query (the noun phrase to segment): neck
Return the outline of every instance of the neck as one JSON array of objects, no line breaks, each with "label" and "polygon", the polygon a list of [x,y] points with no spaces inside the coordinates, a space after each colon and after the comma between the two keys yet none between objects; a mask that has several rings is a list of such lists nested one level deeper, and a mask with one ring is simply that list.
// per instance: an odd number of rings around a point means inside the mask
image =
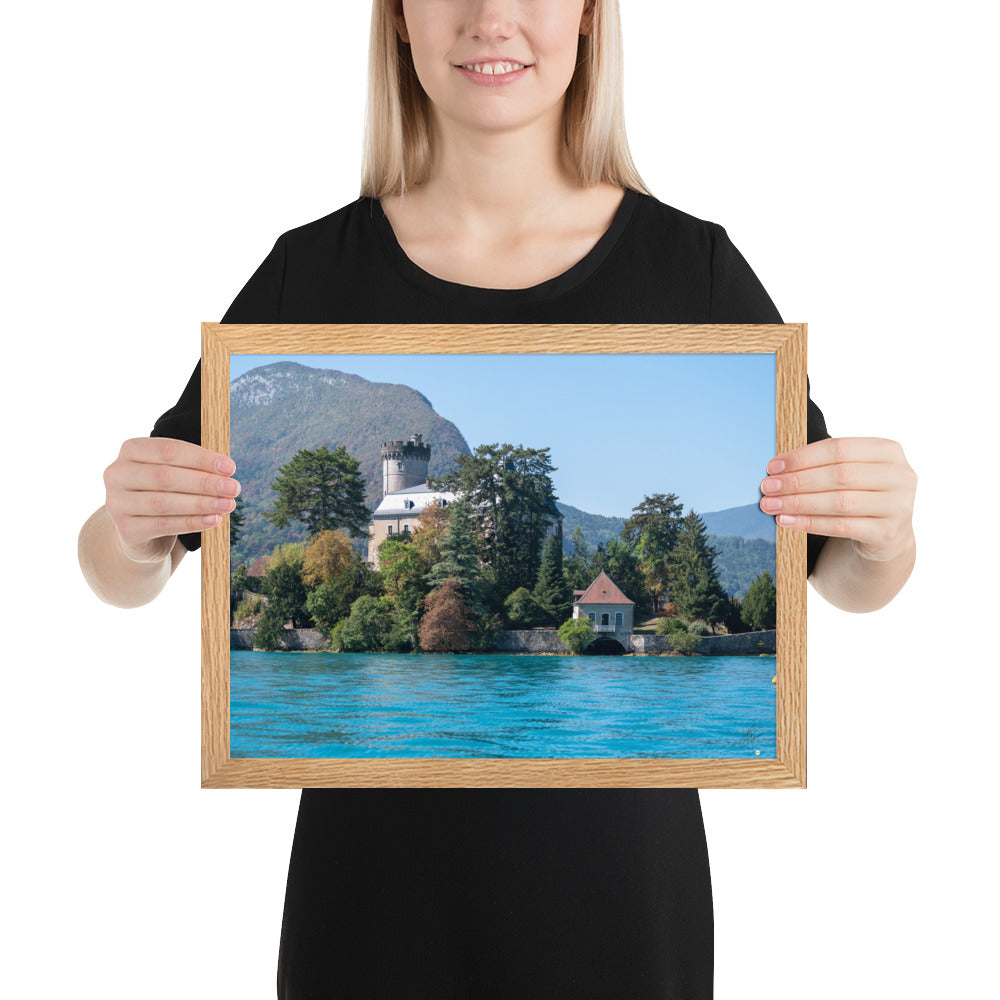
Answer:
[{"label": "neck", "polygon": [[460,228],[477,228],[485,223],[496,230],[517,230],[529,220],[535,220],[569,191],[579,190],[580,186],[562,143],[561,124],[542,121],[508,132],[468,131],[453,123],[443,127],[439,121],[433,121],[434,149],[430,177],[420,188],[422,197],[435,206],[435,212]]}]

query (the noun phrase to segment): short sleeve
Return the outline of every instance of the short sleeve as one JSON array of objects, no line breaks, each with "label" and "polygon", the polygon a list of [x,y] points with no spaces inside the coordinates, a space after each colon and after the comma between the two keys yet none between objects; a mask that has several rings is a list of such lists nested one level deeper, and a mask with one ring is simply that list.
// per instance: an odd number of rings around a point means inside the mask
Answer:
[{"label": "short sleeve", "polygon": [[[783,322],[777,309],[760,281],[722,227],[713,225],[713,240],[710,321],[714,323],[750,323],[763,324]],[[807,443],[830,438],[823,414],[808,394],[807,380]],[[807,535],[807,574],[811,575],[826,539],[825,535]]]},{"label": "short sleeve", "polygon": [[[272,250],[252,276],[231,305],[222,319],[222,323],[239,324],[255,324],[280,322],[282,293],[286,258],[285,237],[281,236],[276,242]],[[177,403],[156,420],[150,436],[174,438],[201,445],[201,369],[199,360]],[[180,534],[179,539],[187,550],[194,551],[200,547],[201,533]]]}]

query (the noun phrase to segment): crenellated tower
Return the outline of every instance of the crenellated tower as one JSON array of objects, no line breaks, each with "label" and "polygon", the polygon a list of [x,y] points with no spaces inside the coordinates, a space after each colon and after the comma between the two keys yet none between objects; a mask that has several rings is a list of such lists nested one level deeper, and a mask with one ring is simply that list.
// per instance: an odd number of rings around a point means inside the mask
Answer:
[{"label": "crenellated tower", "polygon": [[413,434],[408,441],[384,441],[381,446],[381,456],[383,476],[383,495],[424,484],[427,479],[431,450],[431,446],[423,442],[421,434]]}]

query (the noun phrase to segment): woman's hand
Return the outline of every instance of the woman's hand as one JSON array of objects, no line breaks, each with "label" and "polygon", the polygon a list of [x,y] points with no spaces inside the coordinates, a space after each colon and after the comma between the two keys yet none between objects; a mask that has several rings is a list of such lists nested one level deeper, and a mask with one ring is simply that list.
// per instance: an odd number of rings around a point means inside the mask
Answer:
[{"label": "woman's hand", "polygon": [[915,555],[912,515],[917,478],[898,443],[880,438],[830,438],[776,456],[767,464],[768,477],[761,482],[761,510],[774,516],[782,527],[828,536],[839,541],[825,545],[812,578],[818,590],[838,607],[854,611],[868,611],[884,605],[897,593],[909,575]]},{"label": "woman's hand", "polygon": [[164,559],[170,552],[178,534],[206,530],[220,523],[222,515],[233,511],[240,486],[234,478],[235,464],[229,457],[181,440],[166,438],[136,438],[123,443],[118,457],[104,472],[107,512],[114,525],[123,553],[134,562],[152,562]]}]

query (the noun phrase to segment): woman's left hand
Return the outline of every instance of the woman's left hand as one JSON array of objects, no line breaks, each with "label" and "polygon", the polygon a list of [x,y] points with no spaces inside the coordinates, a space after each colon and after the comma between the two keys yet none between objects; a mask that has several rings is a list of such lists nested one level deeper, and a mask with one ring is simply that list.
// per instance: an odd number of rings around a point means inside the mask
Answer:
[{"label": "woman's left hand", "polygon": [[762,481],[760,507],[765,513],[776,515],[777,523],[785,528],[852,540],[857,554],[866,559],[885,563],[913,550],[912,515],[917,476],[907,462],[901,446],[897,442],[878,438],[830,438],[778,455],[767,464],[768,477]]}]

